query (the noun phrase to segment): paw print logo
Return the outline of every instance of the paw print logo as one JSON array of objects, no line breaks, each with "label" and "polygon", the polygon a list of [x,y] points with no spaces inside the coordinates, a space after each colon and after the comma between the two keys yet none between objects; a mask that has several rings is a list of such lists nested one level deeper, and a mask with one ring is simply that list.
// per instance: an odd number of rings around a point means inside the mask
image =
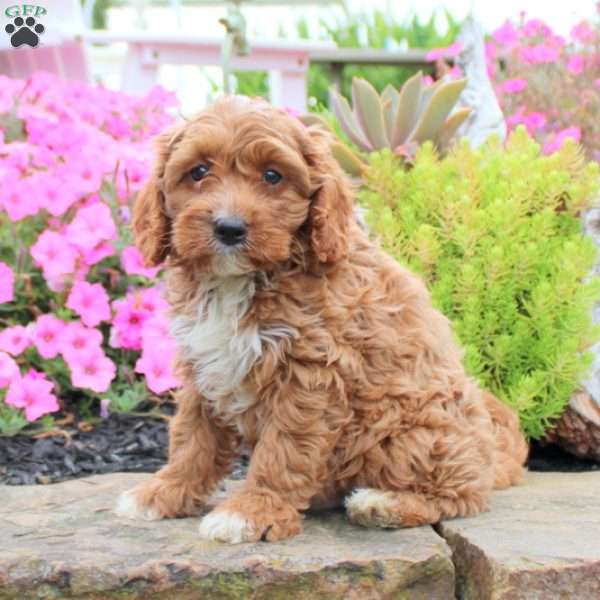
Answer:
[{"label": "paw print logo", "polygon": [[6,25],[5,30],[7,34],[11,35],[10,41],[13,47],[18,47],[22,45],[27,45],[31,47],[36,47],[39,42],[39,35],[44,33],[45,29],[42,24],[36,24],[36,20],[32,17],[28,17],[25,21],[22,17],[16,17],[12,24]]}]

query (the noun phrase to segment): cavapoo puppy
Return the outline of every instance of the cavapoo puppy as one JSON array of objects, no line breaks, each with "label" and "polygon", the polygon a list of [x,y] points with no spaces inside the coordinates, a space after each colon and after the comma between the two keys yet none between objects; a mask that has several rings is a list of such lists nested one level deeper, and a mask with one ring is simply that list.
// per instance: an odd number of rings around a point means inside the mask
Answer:
[{"label": "cavapoo puppy", "polygon": [[135,203],[133,225],[138,246],[149,266],[167,262],[172,331],[180,349],[178,370],[184,386],[177,392],[177,412],[170,425],[169,463],[149,480],[121,496],[116,510],[122,517],[157,519],[195,514],[229,470],[243,441],[253,449],[246,482],[200,521],[201,537],[233,543],[282,539],[300,533],[305,509],[345,504],[349,520],[366,526],[411,527],[484,511],[492,489],[510,486],[522,479],[526,448],[515,414],[467,377],[448,320],[434,308],[423,282],[380,250],[355,221],[350,185],[330,152],[330,136],[323,129],[303,126],[300,121],[262,101],[233,96],[219,101],[194,119],[158,138],[158,160],[152,176]]}]

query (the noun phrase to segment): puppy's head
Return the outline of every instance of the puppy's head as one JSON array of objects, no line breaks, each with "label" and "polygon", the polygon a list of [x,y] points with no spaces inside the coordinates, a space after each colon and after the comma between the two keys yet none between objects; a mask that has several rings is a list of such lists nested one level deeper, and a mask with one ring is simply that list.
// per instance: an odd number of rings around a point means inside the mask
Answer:
[{"label": "puppy's head", "polygon": [[346,253],[348,230],[352,216],[352,203],[347,182],[329,149],[329,135],[320,129],[306,128],[296,119],[262,101],[233,96],[218,102],[184,125],[159,137],[157,163],[153,176],[140,193],[134,207],[133,225],[137,244],[149,266],[159,264],[169,256],[177,263],[193,264],[217,275],[232,275],[259,270],[271,270],[284,263],[298,250],[312,253],[313,259],[325,263],[336,262]]}]

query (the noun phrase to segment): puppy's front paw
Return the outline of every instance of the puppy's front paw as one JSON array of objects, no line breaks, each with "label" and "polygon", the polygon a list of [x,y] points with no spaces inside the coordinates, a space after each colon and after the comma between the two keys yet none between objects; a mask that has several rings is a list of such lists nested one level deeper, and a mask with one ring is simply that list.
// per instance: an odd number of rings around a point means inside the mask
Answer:
[{"label": "puppy's front paw", "polygon": [[199,530],[200,537],[204,539],[218,541],[233,544],[255,541],[260,538],[252,523],[239,514],[220,510],[214,510],[203,518],[200,523]]},{"label": "puppy's front paw", "polygon": [[153,521],[161,518],[160,514],[152,507],[142,505],[137,499],[135,490],[130,490],[120,494],[115,505],[114,511],[117,516],[132,519]]},{"label": "puppy's front paw", "polygon": [[119,516],[132,519],[154,520],[192,515],[197,513],[201,498],[187,485],[157,476],[156,475],[133,489],[119,495],[115,509],[115,513]]},{"label": "puppy's front paw", "polygon": [[267,541],[278,541],[298,534],[302,531],[301,517],[296,509],[282,500],[272,492],[263,490],[255,492],[242,492],[235,494],[202,519],[199,530],[200,536],[205,539],[214,540],[234,544],[246,542]]}]

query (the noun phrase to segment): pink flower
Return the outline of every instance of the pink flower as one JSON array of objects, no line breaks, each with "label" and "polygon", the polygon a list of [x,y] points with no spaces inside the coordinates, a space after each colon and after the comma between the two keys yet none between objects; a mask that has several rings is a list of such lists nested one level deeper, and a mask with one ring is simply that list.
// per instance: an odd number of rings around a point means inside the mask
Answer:
[{"label": "pink flower", "polygon": [[0,352],[0,388],[7,387],[16,377],[20,376],[19,369],[16,362],[5,352]]},{"label": "pink flower", "polygon": [[73,273],[77,257],[77,253],[63,236],[56,232],[47,230],[41,233],[36,242],[30,249],[30,253],[36,264],[43,269],[45,277],[58,277]]},{"label": "pink flower", "polygon": [[535,112],[530,113],[522,119],[522,122],[525,126],[530,134],[530,135],[534,135],[535,131],[544,127],[546,123],[546,117],[543,113]]},{"label": "pink flower", "polygon": [[137,350],[141,350],[141,340],[143,327],[145,322],[151,314],[129,299],[112,302],[115,309],[115,315],[113,319],[113,327],[111,344],[115,347]]},{"label": "pink flower", "polygon": [[559,58],[560,52],[557,48],[544,44],[538,44],[533,46],[528,46],[520,48],[520,57],[523,62],[534,65],[537,64],[542,64],[556,62]]},{"label": "pink flower", "polygon": [[96,202],[90,205],[80,208],[71,224],[67,228],[67,233],[70,243],[84,253],[92,251],[100,242],[115,239],[117,231],[109,207],[105,204],[101,202]]},{"label": "pink flower", "polygon": [[551,154],[559,150],[567,138],[571,138],[579,142],[581,138],[581,131],[579,127],[571,126],[573,127],[566,128],[560,131],[548,142],[544,146],[542,151],[546,154]]},{"label": "pink flower", "polygon": [[459,55],[462,49],[462,42],[457,41],[447,47],[443,48],[436,48],[429,51],[426,55],[426,60],[429,62],[433,62],[440,59],[445,58],[451,58],[455,57]]},{"label": "pink flower", "polygon": [[570,73],[574,75],[579,75],[584,71],[585,63],[584,57],[580,55],[574,55],[569,58],[567,65],[567,68]]},{"label": "pink flower", "polygon": [[594,81],[595,86],[600,89],[600,78]]},{"label": "pink flower", "polygon": [[0,350],[16,356],[20,355],[31,343],[29,331],[24,326],[19,325],[18,325],[4,329],[0,334]]},{"label": "pink flower", "polygon": [[121,257],[121,261],[123,268],[128,275],[140,275],[151,279],[155,277],[160,270],[160,267],[146,267],[141,254],[135,246],[128,246],[123,251]]},{"label": "pink flower", "polygon": [[148,388],[155,393],[160,394],[168,390],[179,386],[181,383],[174,375],[172,369],[172,364],[175,356],[174,352],[174,348],[169,348],[162,345],[155,345],[145,349],[141,357],[137,360],[135,370],[145,375]]},{"label": "pink flower", "polygon": [[59,410],[57,399],[52,392],[54,383],[45,379],[44,374],[35,371],[31,371],[24,376],[13,379],[8,389],[5,400],[7,404],[19,408],[24,408],[26,419],[31,422],[37,419],[41,416]]},{"label": "pink flower", "polygon": [[0,304],[11,302],[14,298],[14,274],[11,268],[6,264],[0,261]]},{"label": "pink flower", "polygon": [[0,209],[4,209],[12,221],[19,221],[29,216],[36,214],[40,208],[38,202],[38,192],[33,185],[24,178],[22,179],[14,179],[4,180],[0,189]]},{"label": "pink flower", "polygon": [[93,284],[83,281],[76,281],[68,298],[66,305],[80,316],[84,324],[90,327],[94,327],[102,321],[110,320],[110,310],[108,294],[100,283]]},{"label": "pink flower", "polygon": [[140,306],[143,309],[151,313],[156,313],[167,310],[169,306],[160,289],[156,287],[144,288],[135,292],[131,295]]},{"label": "pink flower", "polygon": [[153,345],[160,345],[166,343],[170,344],[174,342],[170,335],[169,322],[165,313],[161,312],[151,317],[145,322],[142,333],[142,346],[144,350]]},{"label": "pink flower", "polygon": [[501,90],[505,93],[509,93],[509,94],[522,92],[527,86],[527,81],[523,79],[512,79],[504,81],[501,85]]},{"label": "pink flower", "polygon": [[527,37],[535,37],[539,35],[546,37],[552,34],[551,28],[547,26],[544,22],[539,19],[531,19],[524,24],[522,28],[523,35]]},{"label": "pink flower", "polygon": [[48,174],[43,177],[40,187],[41,193],[41,198],[40,203],[42,208],[46,209],[50,214],[56,217],[63,215],[78,199],[78,192],[69,185],[69,180],[54,174]]},{"label": "pink flower", "polygon": [[492,36],[495,42],[501,45],[510,46],[517,44],[519,40],[519,36],[517,31],[515,27],[507,20],[501,27],[495,30],[492,34]]},{"label": "pink flower", "polygon": [[570,35],[572,39],[579,42],[583,44],[589,43],[593,41],[595,37],[594,30],[587,22],[583,21],[571,29]]},{"label": "pink flower", "polygon": [[116,369],[114,363],[99,349],[95,348],[91,348],[75,354],[69,362],[69,366],[71,370],[71,382],[75,387],[91,389],[93,391],[100,393],[107,391],[116,373]]},{"label": "pink flower", "polygon": [[80,321],[75,321],[67,324],[61,337],[61,345],[60,352],[69,364],[78,353],[94,349],[101,350],[103,339],[102,333],[98,329],[85,327]]},{"label": "pink flower", "polygon": [[60,337],[65,329],[65,323],[50,314],[39,316],[36,321],[32,337],[33,342],[41,356],[46,359],[54,358],[59,354],[61,343]]}]

